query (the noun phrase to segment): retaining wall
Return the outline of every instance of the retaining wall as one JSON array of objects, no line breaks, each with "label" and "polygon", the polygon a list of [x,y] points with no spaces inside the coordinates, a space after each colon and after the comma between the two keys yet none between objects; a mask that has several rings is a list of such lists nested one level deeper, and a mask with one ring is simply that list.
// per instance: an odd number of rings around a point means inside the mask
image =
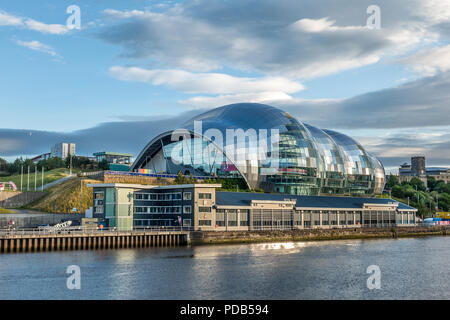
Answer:
[{"label": "retaining wall", "polygon": [[159,178],[155,177],[137,176],[126,175],[110,174],[104,174],[103,179],[105,183],[124,183],[131,184],[154,185],[168,185],[173,184],[174,178]]},{"label": "retaining wall", "polygon": [[16,191],[18,192],[12,191],[2,191],[0,194],[0,207],[7,208],[19,208],[37,200],[44,196],[47,193],[40,191],[33,191],[35,192],[29,191],[24,192]]},{"label": "retaining wall", "polygon": [[41,213],[23,214],[20,213],[16,214],[0,214],[0,228],[3,228],[9,225],[10,221],[14,221],[14,228],[35,228],[41,225],[47,225],[45,224],[53,225],[59,223],[63,220],[80,221],[85,216],[78,214],[53,214]]},{"label": "retaining wall", "polygon": [[307,229],[285,230],[251,231],[202,231],[192,232],[190,236],[190,241],[192,245],[222,243],[240,243],[257,242],[280,241],[304,241],[323,240],[346,239],[386,238],[409,237],[435,235],[445,235],[450,234],[450,227],[441,226],[435,227],[406,227],[384,228],[357,228],[335,229]]}]

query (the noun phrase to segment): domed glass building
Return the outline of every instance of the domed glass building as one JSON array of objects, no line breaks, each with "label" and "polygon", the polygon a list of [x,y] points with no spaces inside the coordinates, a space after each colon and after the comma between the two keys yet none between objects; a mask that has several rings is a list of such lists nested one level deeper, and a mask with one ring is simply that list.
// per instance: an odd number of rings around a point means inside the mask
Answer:
[{"label": "domed glass building", "polygon": [[372,195],[381,193],[384,187],[385,177],[384,169],[381,163],[352,138],[337,132],[318,128],[299,121],[286,112],[268,105],[248,103],[241,103],[220,107],[201,114],[184,123],[181,130],[175,129],[162,133],[149,142],[136,159],[131,170],[147,169],[151,172],[175,174],[179,172],[205,177],[240,178],[244,180],[250,189],[261,189],[265,191],[301,195]]}]

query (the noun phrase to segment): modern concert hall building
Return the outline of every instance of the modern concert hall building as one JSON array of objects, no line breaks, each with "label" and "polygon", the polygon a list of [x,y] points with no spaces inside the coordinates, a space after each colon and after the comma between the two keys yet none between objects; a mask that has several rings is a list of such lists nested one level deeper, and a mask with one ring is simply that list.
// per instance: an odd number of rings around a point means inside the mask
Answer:
[{"label": "modern concert hall building", "polygon": [[145,147],[136,159],[131,168],[132,172],[160,173],[175,174],[179,173],[201,177],[224,178],[236,178],[244,180],[249,189],[254,190],[295,195],[337,195],[372,196],[383,191],[385,180],[384,168],[378,159],[367,151],[355,140],[339,132],[315,127],[299,121],[288,113],[268,105],[249,103],[241,103],[220,107],[201,114],[184,123],[181,130],[177,128],[164,132],[153,138]]}]

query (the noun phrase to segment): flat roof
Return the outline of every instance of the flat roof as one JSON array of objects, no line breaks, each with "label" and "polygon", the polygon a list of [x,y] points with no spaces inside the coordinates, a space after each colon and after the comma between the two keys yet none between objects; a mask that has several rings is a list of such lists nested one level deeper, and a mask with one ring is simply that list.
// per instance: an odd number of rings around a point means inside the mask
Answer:
[{"label": "flat roof", "polygon": [[135,184],[113,183],[102,183],[98,184],[89,184],[86,186],[91,187],[95,187],[102,188],[100,187],[109,188],[123,188],[144,189],[164,189],[187,188],[219,188],[223,185],[219,184],[193,184],[171,185],[147,185]]},{"label": "flat roof", "polygon": [[296,200],[296,207],[313,208],[331,208],[354,209],[362,209],[365,204],[372,204],[387,205],[391,203],[398,203],[398,209],[403,210],[416,210],[416,209],[405,204],[392,199],[386,198],[348,197],[326,196],[311,196],[301,195],[279,194],[258,193],[236,192],[228,192],[216,191],[216,204],[219,206],[250,206],[252,200],[288,201]]},{"label": "flat roof", "polygon": [[110,152],[97,152],[92,154],[95,156],[100,156],[104,155],[119,156],[132,157],[135,155],[126,153]]},{"label": "flat roof", "polygon": [[444,172],[450,170],[450,168],[444,167],[427,167],[426,170],[428,172],[439,171]]}]

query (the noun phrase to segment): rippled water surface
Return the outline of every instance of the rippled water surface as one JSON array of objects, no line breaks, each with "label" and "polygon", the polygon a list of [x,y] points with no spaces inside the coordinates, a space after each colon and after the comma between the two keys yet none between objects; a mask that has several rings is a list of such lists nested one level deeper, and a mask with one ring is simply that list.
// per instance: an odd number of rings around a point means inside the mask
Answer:
[{"label": "rippled water surface", "polygon": [[[158,248],[6,254],[0,255],[0,299],[450,299],[450,237],[429,237],[393,240],[362,240],[224,245],[172,248]],[[69,265],[78,265],[81,270],[81,290],[68,290],[66,284],[67,276],[66,269]],[[378,265],[381,271],[381,289],[368,290],[366,268],[371,265]]]}]

